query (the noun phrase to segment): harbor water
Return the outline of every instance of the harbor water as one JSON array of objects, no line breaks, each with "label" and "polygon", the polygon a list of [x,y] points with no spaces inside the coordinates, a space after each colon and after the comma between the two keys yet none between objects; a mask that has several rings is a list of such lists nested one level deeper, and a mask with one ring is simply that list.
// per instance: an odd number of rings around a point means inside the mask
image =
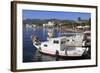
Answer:
[{"label": "harbor water", "polygon": [[[31,36],[37,36],[40,42],[41,41],[42,42],[47,40],[47,36],[48,28],[39,27],[35,28],[34,27],[32,28],[27,28],[23,27],[23,60],[24,64],[26,62],[39,62],[48,61],[52,61],[67,60],[77,60],[86,59],[90,59],[90,57],[84,56],[86,57],[82,57],[77,59],[78,58],[74,59],[70,59],[66,58],[56,57],[44,54],[43,54],[39,52],[38,51],[35,47],[34,45],[33,47]],[[53,30],[53,37],[58,37],[62,35],[64,34],[59,33],[59,31],[55,29],[51,29]],[[66,32],[67,34],[71,32]]]}]

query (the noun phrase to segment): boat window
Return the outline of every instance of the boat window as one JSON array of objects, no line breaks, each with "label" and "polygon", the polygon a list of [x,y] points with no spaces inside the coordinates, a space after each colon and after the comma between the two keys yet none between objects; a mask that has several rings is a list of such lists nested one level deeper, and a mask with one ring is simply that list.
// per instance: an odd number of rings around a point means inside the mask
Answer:
[{"label": "boat window", "polygon": [[91,34],[89,33],[85,34],[88,36],[91,36]]},{"label": "boat window", "polygon": [[65,44],[67,42],[65,41],[61,41],[61,44]]},{"label": "boat window", "polygon": [[69,42],[69,39],[67,39],[67,42]]},{"label": "boat window", "polygon": [[44,44],[44,47],[47,47],[47,44]]},{"label": "boat window", "polygon": [[58,40],[54,40],[53,43],[58,44],[59,44],[59,41]]}]

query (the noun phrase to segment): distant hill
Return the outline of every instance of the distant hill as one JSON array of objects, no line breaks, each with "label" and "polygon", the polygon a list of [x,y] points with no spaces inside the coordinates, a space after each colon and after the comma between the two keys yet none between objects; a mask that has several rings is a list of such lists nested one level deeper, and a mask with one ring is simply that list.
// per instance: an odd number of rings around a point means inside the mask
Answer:
[{"label": "distant hill", "polygon": [[42,24],[50,22],[49,21],[57,23],[63,23],[67,21],[67,22],[70,21],[74,21],[72,20],[66,20],[54,19],[42,19],[44,20],[38,19],[25,19],[27,20],[23,20],[23,24]]}]

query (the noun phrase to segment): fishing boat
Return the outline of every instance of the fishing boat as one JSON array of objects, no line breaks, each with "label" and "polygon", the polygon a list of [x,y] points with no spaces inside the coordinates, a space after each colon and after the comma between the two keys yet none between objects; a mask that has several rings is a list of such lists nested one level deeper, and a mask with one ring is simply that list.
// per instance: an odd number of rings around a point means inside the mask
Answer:
[{"label": "fishing boat", "polygon": [[46,40],[48,41],[40,42],[38,39],[38,37],[34,36],[31,37],[32,39],[33,44],[37,49],[39,52],[44,53],[50,55],[56,56],[67,57],[80,57],[87,53],[89,49],[89,47],[86,47],[86,40],[84,40],[84,33],[71,33],[71,35],[70,36],[66,35],[68,36],[63,36],[57,37],[55,38],[51,36],[51,32],[48,34],[50,34],[49,39]]}]

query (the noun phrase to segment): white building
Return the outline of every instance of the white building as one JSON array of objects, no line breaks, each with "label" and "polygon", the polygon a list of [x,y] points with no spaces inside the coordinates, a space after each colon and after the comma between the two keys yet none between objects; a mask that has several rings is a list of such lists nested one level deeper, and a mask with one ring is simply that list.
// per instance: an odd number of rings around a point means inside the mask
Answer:
[{"label": "white building", "polygon": [[50,22],[50,20],[47,24],[43,24],[43,27],[53,27],[55,25],[54,22]]}]

